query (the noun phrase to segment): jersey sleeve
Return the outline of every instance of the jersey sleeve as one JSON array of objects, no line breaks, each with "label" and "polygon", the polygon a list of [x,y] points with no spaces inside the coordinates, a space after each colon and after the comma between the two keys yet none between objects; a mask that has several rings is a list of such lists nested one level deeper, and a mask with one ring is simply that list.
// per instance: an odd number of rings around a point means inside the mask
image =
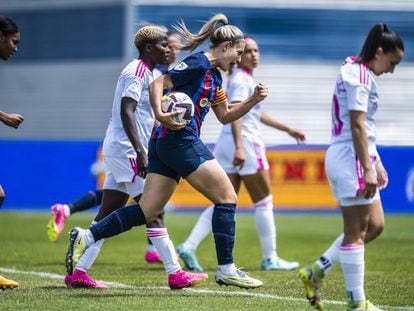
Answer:
[{"label": "jersey sleeve", "polygon": [[238,72],[236,72],[229,77],[229,79],[227,91],[227,98],[229,103],[235,102],[239,102],[247,99],[250,95],[250,89],[249,84],[244,82],[243,79],[243,75]]},{"label": "jersey sleeve", "polygon": [[218,87],[217,90],[216,96],[214,100],[211,105],[213,107],[226,102],[227,100],[226,94],[225,94],[224,90],[220,87]]},{"label": "jersey sleeve", "polygon": [[371,90],[371,85],[372,85],[369,73],[365,66],[356,63],[351,66],[342,70],[342,76],[347,93],[347,104],[348,110],[367,112],[368,108],[369,97]]},{"label": "jersey sleeve", "polygon": [[126,76],[124,82],[124,87],[122,92],[121,97],[128,97],[133,99],[138,102],[140,98],[144,84],[143,79],[131,74]]},{"label": "jersey sleeve", "polygon": [[180,86],[193,83],[198,80],[203,76],[208,69],[203,63],[200,58],[195,55],[191,55],[181,62],[168,72],[170,76],[173,83],[174,87],[180,87]]}]

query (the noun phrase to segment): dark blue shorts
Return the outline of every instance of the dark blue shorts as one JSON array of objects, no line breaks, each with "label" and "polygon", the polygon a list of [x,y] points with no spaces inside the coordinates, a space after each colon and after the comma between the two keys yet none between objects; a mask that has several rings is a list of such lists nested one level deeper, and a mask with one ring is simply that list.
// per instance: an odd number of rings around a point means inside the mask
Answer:
[{"label": "dark blue shorts", "polygon": [[148,172],[155,173],[172,178],[179,182],[181,177],[185,178],[193,172],[203,163],[207,160],[211,160],[215,158],[206,146],[199,138],[191,139],[187,139],[168,137],[165,139],[150,139],[148,154],[149,161]]}]

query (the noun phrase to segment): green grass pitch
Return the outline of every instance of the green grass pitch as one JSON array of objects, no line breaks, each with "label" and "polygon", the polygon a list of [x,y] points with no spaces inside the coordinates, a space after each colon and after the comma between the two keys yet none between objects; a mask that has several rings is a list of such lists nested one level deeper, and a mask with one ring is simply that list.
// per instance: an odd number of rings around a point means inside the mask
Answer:
[{"label": "green grass pitch", "polygon": [[[304,291],[294,272],[260,271],[261,250],[252,214],[237,214],[237,229],[234,255],[236,264],[264,282],[263,288],[248,291],[231,287],[220,287],[214,281],[216,259],[213,239],[210,235],[201,245],[198,252],[199,261],[209,274],[209,280],[192,289],[172,291],[167,288],[167,278],[162,266],[157,264],[147,264],[143,259],[146,246],[145,229],[140,227],[106,241],[98,258],[90,273],[95,279],[112,283],[111,289],[105,290],[67,289],[63,282],[65,270],[64,260],[67,247],[67,233],[72,226],[87,227],[94,214],[81,212],[67,220],[64,237],[56,243],[50,243],[45,235],[49,213],[9,212],[3,210],[0,214],[0,274],[19,282],[21,287],[14,290],[0,291],[0,310],[194,310],[276,310],[291,311],[312,310],[304,298]],[[380,238],[366,247],[366,270],[365,285],[367,297],[385,310],[414,310],[414,215],[386,215],[386,228]],[[343,229],[340,214],[276,214],[278,252],[281,257],[298,261],[303,265],[313,262],[330,244]],[[322,292],[327,310],[345,310],[345,292],[339,264],[326,279]],[[165,218],[170,236],[176,246],[186,238],[199,214],[167,213]]]}]

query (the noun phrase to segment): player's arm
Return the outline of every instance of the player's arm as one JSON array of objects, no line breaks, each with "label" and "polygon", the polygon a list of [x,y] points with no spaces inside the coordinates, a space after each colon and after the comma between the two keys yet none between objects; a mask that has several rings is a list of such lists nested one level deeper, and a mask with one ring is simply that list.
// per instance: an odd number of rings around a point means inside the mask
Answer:
[{"label": "player's arm", "polygon": [[13,114],[15,113],[10,114],[0,111],[0,120],[6,125],[14,128],[18,128],[21,123],[23,122],[24,118],[24,117],[18,114]]},{"label": "player's arm", "polygon": [[172,130],[178,130],[184,128],[187,122],[175,122],[172,117],[180,113],[178,112],[168,112],[166,113],[162,111],[161,106],[161,101],[163,94],[163,89],[169,89],[173,88],[173,84],[169,74],[164,74],[153,81],[149,86],[149,92],[151,105],[155,115],[156,120],[163,124],[168,128]]},{"label": "player's arm", "polygon": [[148,161],[146,153],[144,148],[139,137],[138,130],[135,119],[135,113],[137,106],[137,101],[129,97],[122,97],[121,102],[120,113],[122,124],[126,134],[132,145],[137,154],[137,166],[139,173],[141,177],[145,177],[146,173],[146,169],[148,165]]},{"label": "player's arm", "polygon": [[296,139],[297,143],[304,143],[305,139],[306,139],[305,134],[298,130],[293,128],[291,128],[275,119],[268,113],[264,111],[263,111],[260,117],[260,121],[264,124],[275,129],[286,132],[289,135],[295,139]]},{"label": "player's arm", "polygon": [[229,109],[226,96],[221,88],[218,89],[216,99],[212,104],[212,108],[218,120],[223,124],[231,123],[246,114],[249,110],[266,97],[268,93],[268,88],[261,84],[258,84],[255,88],[253,95],[241,102],[233,108]]},{"label": "player's arm", "polygon": [[371,164],[370,156],[368,150],[368,141],[366,133],[365,122],[366,113],[364,111],[350,110],[350,122],[353,141],[354,146],[356,154],[359,160],[364,172],[364,180],[365,186],[363,190],[363,193],[366,198],[372,197],[375,195],[377,187],[377,178]]},{"label": "player's arm", "polygon": [[[244,149],[243,140],[241,132],[242,126],[241,119],[239,119],[233,122],[232,122],[231,126],[232,134],[235,145],[235,152],[233,160],[233,164],[234,166],[242,168],[244,164],[245,160],[245,154]],[[241,102],[232,102],[232,105],[228,106],[232,109],[238,104]]]}]

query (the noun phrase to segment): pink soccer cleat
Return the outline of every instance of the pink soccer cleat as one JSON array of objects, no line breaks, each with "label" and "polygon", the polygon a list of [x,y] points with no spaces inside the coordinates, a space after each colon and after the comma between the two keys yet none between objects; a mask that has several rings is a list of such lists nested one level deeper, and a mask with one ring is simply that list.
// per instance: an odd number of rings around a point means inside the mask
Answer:
[{"label": "pink soccer cleat", "polygon": [[172,289],[180,289],[188,287],[192,287],[196,285],[198,283],[204,280],[208,279],[208,275],[205,273],[194,273],[188,272],[181,270],[180,270],[175,273],[168,276],[168,284],[171,290]]},{"label": "pink soccer cleat", "polygon": [[67,274],[65,278],[65,283],[67,287],[76,288],[89,288],[102,289],[106,289],[109,287],[108,286],[93,279],[85,272],[79,270],[75,270],[72,275]]},{"label": "pink soccer cleat", "polygon": [[47,233],[48,237],[51,242],[56,242],[60,237],[63,230],[66,218],[66,216],[64,210],[64,206],[61,204],[56,204],[51,207],[51,216],[49,221],[47,225]]},{"label": "pink soccer cleat", "polygon": [[145,261],[148,263],[162,263],[162,261],[158,252],[154,251],[151,251],[147,250],[145,254]]}]

